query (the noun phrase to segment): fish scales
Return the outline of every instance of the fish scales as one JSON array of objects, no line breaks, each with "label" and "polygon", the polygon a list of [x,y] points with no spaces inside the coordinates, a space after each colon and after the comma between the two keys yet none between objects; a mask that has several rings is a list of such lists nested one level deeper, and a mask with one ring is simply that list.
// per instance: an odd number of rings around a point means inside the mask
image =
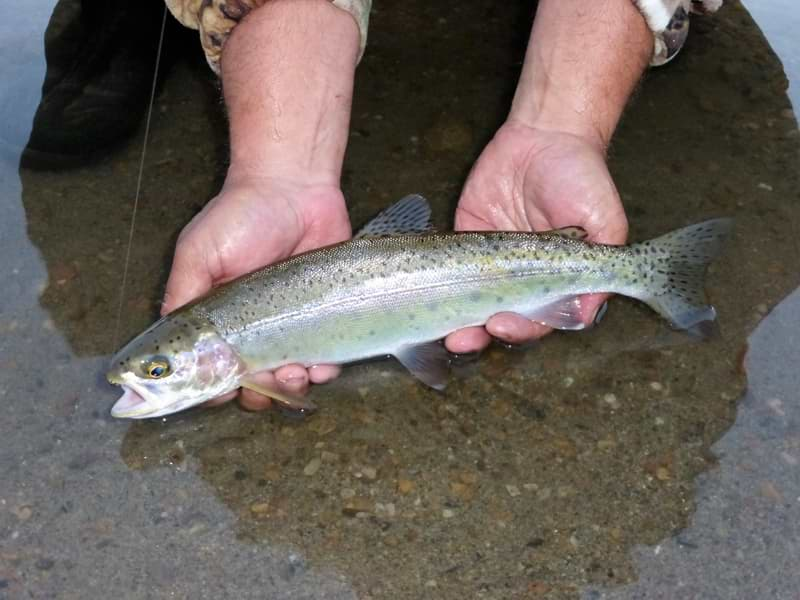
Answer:
[{"label": "fish scales", "polygon": [[208,319],[245,360],[256,369],[273,368],[288,362],[310,365],[322,362],[343,362],[389,354],[401,346],[439,339],[457,328],[484,323],[493,313],[506,310],[528,314],[560,297],[598,291],[621,291],[621,287],[629,286],[636,272],[633,253],[626,247],[592,245],[556,235],[521,233],[469,233],[365,238],[307,253],[261,270],[217,292],[192,308],[193,314]]}]

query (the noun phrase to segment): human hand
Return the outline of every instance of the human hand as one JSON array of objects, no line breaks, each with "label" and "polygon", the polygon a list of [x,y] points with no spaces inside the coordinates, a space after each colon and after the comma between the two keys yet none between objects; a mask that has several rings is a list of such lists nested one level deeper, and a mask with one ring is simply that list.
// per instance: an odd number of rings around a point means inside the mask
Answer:
[{"label": "human hand", "polygon": [[[250,175],[234,177],[230,173],[221,192],[184,228],[179,237],[162,309],[163,315],[202,295],[215,286],[294,254],[348,239],[352,233],[343,195],[338,187],[329,185],[311,185],[278,178],[257,178]],[[291,395],[304,394],[311,383],[323,383],[338,376],[339,368],[332,365],[321,365],[308,368],[296,364],[283,366],[274,372],[260,372],[253,380],[263,387]],[[241,389],[240,404],[251,411],[270,407],[270,399],[251,390]],[[232,392],[206,403],[214,406],[230,400],[239,392]]]},{"label": "human hand", "polygon": [[[533,127],[510,119],[499,130],[480,156],[467,179],[456,211],[455,230],[497,230],[540,231],[578,225],[586,230],[590,241],[609,244],[623,244],[627,235],[627,220],[618,194],[605,163],[603,143],[592,137]],[[460,353],[474,352],[486,348],[492,335],[509,343],[522,343],[544,335],[549,329],[520,315],[512,313],[500,313],[490,318],[484,326],[463,329],[449,335],[444,343],[451,352]],[[591,324],[607,295],[593,294],[581,298],[583,323]]]}]

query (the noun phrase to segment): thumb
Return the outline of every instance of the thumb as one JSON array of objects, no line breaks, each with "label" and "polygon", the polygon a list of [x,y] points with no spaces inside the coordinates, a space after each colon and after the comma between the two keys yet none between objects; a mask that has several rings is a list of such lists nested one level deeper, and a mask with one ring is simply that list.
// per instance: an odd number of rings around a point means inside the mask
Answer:
[{"label": "thumb", "polygon": [[187,245],[179,241],[173,260],[171,271],[168,279],[160,313],[164,315],[169,313],[209,291],[214,283],[206,261],[203,257],[203,253],[192,251]]}]

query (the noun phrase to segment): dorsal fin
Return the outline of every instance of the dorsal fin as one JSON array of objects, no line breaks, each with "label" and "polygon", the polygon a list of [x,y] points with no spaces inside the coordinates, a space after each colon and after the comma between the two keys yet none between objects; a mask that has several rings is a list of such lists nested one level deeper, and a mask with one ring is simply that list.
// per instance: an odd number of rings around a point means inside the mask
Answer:
[{"label": "dorsal fin", "polygon": [[420,195],[414,194],[407,196],[385,209],[369,222],[356,234],[353,238],[375,237],[387,235],[420,234],[432,230],[432,225],[430,221],[431,211],[428,201]]},{"label": "dorsal fin", "polygon": [[572,239],[582,240],[587,238],[588,234],[585,229],[579,226],[570,226],[568,227],[564,227],[552,230],[539,232],[542,234],[555,235]]}]

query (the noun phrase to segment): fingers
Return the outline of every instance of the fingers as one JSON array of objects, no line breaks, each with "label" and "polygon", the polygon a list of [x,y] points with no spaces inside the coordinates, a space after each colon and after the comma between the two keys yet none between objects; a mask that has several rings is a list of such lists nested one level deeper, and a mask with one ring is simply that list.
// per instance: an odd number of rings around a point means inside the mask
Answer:
[{"label": "fingers", "polygon": [[448,351],[457,354],[464,354],[481,351],[487,347],[492,339],[483,327],[468,327],[452,333],[445,338],[445,346]]},{"label": "fingers", "polygon": [[309,367],[308,372],[311,383],[316,384],[322,384],[327,383],[338,377],[341,372],[341,368],[337,365],[316,365]]},{"label": "fingers", "polygon": [[508,312],[502,312],[491,317],[487,322],[485,326],[489,334],[507,343],[514,344],[521,344],[543,336],[551,331],[551,329],[539,323],[534,322],[519,314]]},{"label": "fingers", "polygon": [[597,324],[604,316],[607,306],[607,302],[611,295],[609,294],[588,294],[581,296],[581,318],[587,327]]},{"label": "fingers", "polygon": [[[268,389],[290,396],[304,396],[308,391],[311,383],[319,384],[328,382],[340,375],[341,369],[335,365],[316,365],[307,369],[299,364],[289,364],[281,367],[274,372],[266,371],[253,375],[254,382],[261,387]],[[258,393],[250,389],[244,389],[240,391],[239,400],[240,404],[245,410],[256,411],[264,410],[272,407],[272,400],[267,396]],[[226,400],[214,399],[208,405],[215,405],[228,400],[233,396],[229,394],[223,397]]]}]

